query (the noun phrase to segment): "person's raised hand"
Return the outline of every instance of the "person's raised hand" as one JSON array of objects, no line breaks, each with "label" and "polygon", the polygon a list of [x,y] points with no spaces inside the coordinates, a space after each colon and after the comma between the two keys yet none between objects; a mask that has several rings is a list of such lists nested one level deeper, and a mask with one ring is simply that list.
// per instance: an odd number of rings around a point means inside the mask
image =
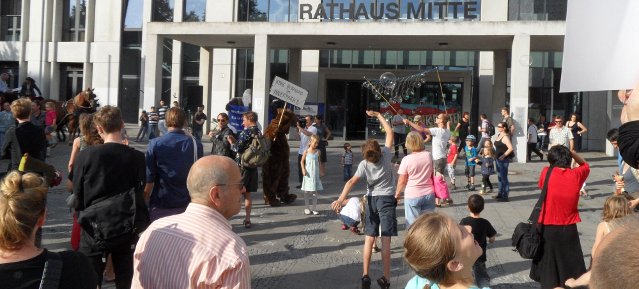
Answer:
[{"label": "person's raised hand", "polygon": [[371,110],[366,110],[366,114],[371,117],[375,117],[380,114],[378,113],[380,112],[378,112]]}]

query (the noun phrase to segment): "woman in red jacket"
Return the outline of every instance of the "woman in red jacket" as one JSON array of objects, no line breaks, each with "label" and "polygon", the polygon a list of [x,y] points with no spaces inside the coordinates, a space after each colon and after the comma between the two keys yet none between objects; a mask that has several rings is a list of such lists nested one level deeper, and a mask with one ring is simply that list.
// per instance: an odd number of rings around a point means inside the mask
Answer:
[{"label": "woman in red jacket", "polygon": [[[590,171],[588,163],[574,151],[570,150],[564,146],[553,146],[548,153],[548,159],[550,166],[554,167],[549,180],[546,199],[542,207],[538,223],[543,225],[543,248],[540,257],[533,261],[530,277],[541,283],[541,288],[550,288],[561,287],[567,279],[574,278],[586,272],[583,254],[576,224],[581,221],[578,211],[579,192]],[[539,187],[543,188],[545,178],[548,166],[542,170],[539,180]],[[573,158],[580,166],[571,170],[571,162]]]}]

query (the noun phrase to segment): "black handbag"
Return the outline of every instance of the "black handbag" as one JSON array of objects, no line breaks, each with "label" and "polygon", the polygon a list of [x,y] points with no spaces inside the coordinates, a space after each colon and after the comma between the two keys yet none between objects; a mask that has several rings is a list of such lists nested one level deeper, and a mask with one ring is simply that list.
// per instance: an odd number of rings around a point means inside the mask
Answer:
[{"label": "black handbag", "polygon": [[547,193],[548,183],[553,167],[549,167],[545,178],[544,185],[539,198],[527,222],[520,222],[516,227],[511,238],[512,244],[523,259],[535,259],[538,257],[542,244],[543,240],[542,236],[543,232],[543,224],[538,224],[539,215],[542,209],[542,205],[545,201]]}]

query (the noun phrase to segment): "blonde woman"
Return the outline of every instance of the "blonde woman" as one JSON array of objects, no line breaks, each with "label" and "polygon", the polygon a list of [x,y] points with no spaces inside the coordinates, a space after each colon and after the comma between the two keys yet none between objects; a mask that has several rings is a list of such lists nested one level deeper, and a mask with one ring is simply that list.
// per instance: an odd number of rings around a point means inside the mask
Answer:
[{"label": "blonde woman", "polygon": [[22,174],[13,170],[0,183],[0,278],[3,288],[17,288],[34,289],[39,288],[45,267],[50,268],[61,262],[62,269],[58,276],[51,276],[55,279],[59,279],[59,284],[56,288],[97,288],[97,276],[88,259],[83,254],[72,251],[65,251],[57,253],[50,252],[35,245],[35,239],[36,231],[44,225],[46,213],[46,196],[48,188],[44,179],[36,174],[30,173]]},{"label": "blonde woman", "polygon": [[435,198],[433,180],[432,176],[434,171],[433,166],[432,154],[425,150],[423,139],[419,133],[412,131],[407,135],[406,142],[406,146],[411,153],[402,159],[401,163],[398,170],[398,180],[395,197],[399,203],[403,191],[405,195],[405,215],[407,228],[413,223],[418,216],[426,212],[434,212],[435,208]]},{"label": "blonde woman", "polygon": [[430,213],[420,216],[410,228],[404,242],[404,259],[417,275],[407,282],[406,289],[447,288],[458,288],[479,289],[475,284],[472,267],[475,262],[483,253],[481,246],[474,240],[471,227],[457,224],[452,218],[440,213]]}]

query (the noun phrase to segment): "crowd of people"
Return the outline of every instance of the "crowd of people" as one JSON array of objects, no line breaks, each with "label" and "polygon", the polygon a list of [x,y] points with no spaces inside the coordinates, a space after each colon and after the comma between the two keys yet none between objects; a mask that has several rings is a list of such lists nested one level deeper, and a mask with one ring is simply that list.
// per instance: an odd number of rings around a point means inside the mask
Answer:
[{"label": "crowd of people", "polygon": [[[220,112],[216,117],[217,128],[207,134],[213,144],[210,157],[203,151],[202,138],[207,117],[201,104],[192,117],[189,130],[189,116],[179,106],[168,107],[164,101],[139,115],[140,129],[135,141],[149,140],[145,154],[127,145],[120,109],[107,105],[93,114],[83,114],[79,117],[81,136],[74,140],[68,166],[70,198],[67,202],[73,211],[72,251],[53,253],[41,247],[37,239],[45,221],[47,184],[39,174],[18,172],[24,152],[44,162],[51,142],[48,138],[51,115],[28,98],[20,98],[5,106],[11,113],[0,113],[0,136],[3,140],[2,156],[10,159],[9,173],[0,183],[0,275],[12,287],[35,288],[48,277],[42,271],[58,267],[59,288],[93,288],[112,278],[117,288],[251,288],[249,254],[245,242],[234,232],[228,220],[239,213],[244,203],[244,228],[251,228],[252,193],[258,192],[258,165],[246,157],[247,152],[255,151],[264,137],[253,111],[243,112],[241,131],[229,125],[229,114]],[[417,275],[406,284],[406,288],[489,288],[491,279],[486,269],[487,243],[494,242],[497,231],[481,214],[485,207],[484,197],[490,195],[500,202],[509,202],[508,169],[515,150],[511,137],[517,126],[505,106],[501,111],[504,118],[494,125],[482,114],[479,140],[471,131],[470,115],[466,112],[452,130],[448,114],[438,114],[434,127],[428,128],[416,117],[413,122],[400,111],[389,121],[378,111],[366,111],[366,115],[380,122],[385,132],[383,140],[371,139],[365,141],[361,149],[362,160],[358,163],[350,144],[346,143],[340,158],[345,183],[341,193],[331,206],[343,222],[342,229],[364,235],[361,288],[370,288],[374,280],[380,288],[391,288],[391,238],[398,235],[397,206],[403,201],[407,231],[404,243],[404,259]],[[617,192],[607,199],[592,251],[593,263],[589,271],[585,265],[577,225],[580,221],[578,203],[591,167],[578,153],[581,135],[588,131],[574,113],[564,126],[563,116],[553,116],[553,125],[529,118],[527,128],[528,161],[532,152],[549,163],[540,173],[538,188],[549,187],[537,223],[542,226],[542,253],[533,259],[530,276],[544,288],[572,287],[590,284],[591,288],[604,288],[613,273],[607,267],[610,261],[599,256],[617,256],[617,262],[631,265],[633,261],[624,259],[614,241],[620,234],[637,235],[636,217],[630,216],[639,203],[630,193],[639,192],[639,176],[633,163],[621,163],[615,180]],[[322,122],[322,118],[307,116],[300,123],[288,116],[284,131],[295,124],[300,136],[297,164],[299,187],[304,195],[304,215],[318,215],[317,198],[325,190],[321,180],[326,176],[327,146],[332,133]],[[452,202],[447,189],[457,190],[455,171],[458,155],[463,158],[469,216],[458,221],[435,210]],[[264,201],[271,206],[293,203],[297,196],[288,192],[288,176],[286,172],[286,192],[272,192],[265,187],[274,181],[264,182]],[[286,151],[285,166],[290,151],[286,140],[276,138],[279,123],[275,121],[264,132],[273,143],[267,168],[279,149]],[[607,140],[622,148],[623,160],[632,160],[635,153],[626,142],[629,130],[627,125],[621,134],[611,130]],[[381,251],[383,276],[371,276],[370,264],[374,251]],[[366,183],[366,195],[348,198],[354,187],[360,180]],[[628,122],[638,121],[631,112],[639,110],[639,104],[628,101],[631,105]],[[476,172],[481,174],[481,190],[474,194]],[[445,195],[436,181],[448,175],[450,186],[444,181]],[[498,182],[495,189],[490,179],[496,172]],[[280,108],[275,114],[283,116],[290,112]],[[426,151],[426,142],[432,142],[432,151]],[[399,145],[404,149],[403,159],[399,153]]]}]

